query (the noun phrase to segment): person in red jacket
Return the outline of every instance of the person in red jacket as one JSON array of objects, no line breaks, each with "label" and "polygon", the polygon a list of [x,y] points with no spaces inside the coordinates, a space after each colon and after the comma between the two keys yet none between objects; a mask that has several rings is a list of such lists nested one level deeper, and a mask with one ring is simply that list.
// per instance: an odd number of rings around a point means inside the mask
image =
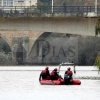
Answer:
[{"label": "person in red jacket", "polygon": [[71,84],[72,76],[73,76],[73,72],[72,72],[70,67],[69,66],[65,72],[64,77],[64,81],[66,85]]},{"label": "person in red jacket", "polygon": [[48,79],[50,79],[49,67],[47,65],[44,71],[43,69],[42,72],[41,71],[39,78],[39,80],[40,82],[41,78],[45,80]]},{"label": "person in red jacket", "polygon": [[51,78],[51,80],[57,80],[59,77],[59,75],[57,71],[59,69],[55,68],[50,74]]},{"label": "person in red jacket", "polygon": [[50,75],[49,68],[47,65],[45,69],[46,71],[47,80],[48,79],[50,79]]},{"label": "person in red jacket", "polygon": [[46,80],[47,76],[46,75],[46,70],[42,70],[42,72],[41,72],[39,77],[39,81],[41,81],[41,79],[44,80]]}]

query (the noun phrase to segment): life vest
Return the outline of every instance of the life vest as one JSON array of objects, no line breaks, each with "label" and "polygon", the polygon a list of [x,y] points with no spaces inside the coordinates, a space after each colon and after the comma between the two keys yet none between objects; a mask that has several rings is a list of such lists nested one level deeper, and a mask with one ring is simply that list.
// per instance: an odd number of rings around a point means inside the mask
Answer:
[{"label": "life vest", "polygon": [[67,71],[67,73],[65,74],[71,75],[72,73],[72,71]]},{"label": "life vest", "polygon": [[50,76],[54,76],[54,72],[52,71],[50,74]]},{"label": "life vest", "polygon": [[46,70],[42,70],[42,73],[45,74],[46,74]]},{"label": "life vest", "polygon": [[69,80],[70,79],[72,78],[72,71],[66,71],[65,76],[64,74],[64,79],[68,80],[67,79]]}]

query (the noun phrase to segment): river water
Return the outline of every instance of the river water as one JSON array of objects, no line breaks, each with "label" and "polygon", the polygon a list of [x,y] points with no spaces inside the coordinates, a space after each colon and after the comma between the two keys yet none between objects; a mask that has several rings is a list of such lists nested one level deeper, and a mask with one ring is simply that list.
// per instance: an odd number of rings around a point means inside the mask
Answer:
[{"label": "river water", "polygon": [[[28,68],[24,68],[24,67],[19,70],[16,66],[15,70],[12,68],[11,67],[9,71],[8,68],[3,67],[5,68],[0,68],[0,100],[100,100],[100,80],[86,80],[81,79],[82,84],[77,86],[73,85],[65,85],[59,86],[55,85],[40,85],[39,81],[38,80],[40,72],[41,71],[37,71],[31,70],[33,68],[26,69]],[[76,75],[82,75],[80,74],[86,75],[87,72],[88,74],[88,70],[86,73],[86,71],[82,72],[83,71],[77,71]],[[90,75],[98,75],[98,72],[96,71],[89,71],[89,76]],[[60,74],[64,75],[64,71],[61,71]]]}]

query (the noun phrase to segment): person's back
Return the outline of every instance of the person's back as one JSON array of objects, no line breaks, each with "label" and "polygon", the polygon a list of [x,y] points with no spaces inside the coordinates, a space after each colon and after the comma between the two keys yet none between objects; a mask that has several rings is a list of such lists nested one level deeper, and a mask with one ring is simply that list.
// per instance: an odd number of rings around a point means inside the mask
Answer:
[{"label": "person's back", "polygon": [[45,69],[46,71],[46,75],[48,79],[50,79],[50,75],[49,68],[47,65]]},{"label": "person's back", "polygon": [[72,79],[73,72],[69,69],[72,69],[70,67],[66,69],[68,70],[66,72],[65,70],[64,78],[65,84],[69,84],[71,79]]},{"label": "person's back", "polygon": [[41,73],[40,74],[39,81],[42,79],[40,78],[45,79],[50,79],[49,67],[47,65],[44,71],[43,69]]},{"label": "person's back", "polygon": [[59,77],[59,75],[57,71],[57,68],[55,68],[50,74],[51,80],[57,80]]},{"label": "person's back", "polygon": [[39,81],[41,81],[41,77],[43,79],[45,79],[47,78],[46,74],[46,70],[42,70],[42,72],[41,72],[39,77]]}]

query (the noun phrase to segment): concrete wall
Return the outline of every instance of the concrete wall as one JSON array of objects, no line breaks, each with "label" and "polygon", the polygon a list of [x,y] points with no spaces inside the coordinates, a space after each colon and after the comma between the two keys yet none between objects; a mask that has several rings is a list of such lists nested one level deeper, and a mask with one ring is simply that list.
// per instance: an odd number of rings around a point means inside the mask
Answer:
[{"label": "concrete wall", "polygon": [[82,35],[86,35],[95,36],[95,27],[97,20],[97,18],[93,18],[87,17],[89,18],[81,17],[58,17],[60,18],[56,17],[12,17],[14,18],[6,17],[1,17],[0,20],[0,30],[10,30],[17,31],[15,30],[20,31],[30,31],[45,32],[53,32],[64,33],[68,33]]}]

